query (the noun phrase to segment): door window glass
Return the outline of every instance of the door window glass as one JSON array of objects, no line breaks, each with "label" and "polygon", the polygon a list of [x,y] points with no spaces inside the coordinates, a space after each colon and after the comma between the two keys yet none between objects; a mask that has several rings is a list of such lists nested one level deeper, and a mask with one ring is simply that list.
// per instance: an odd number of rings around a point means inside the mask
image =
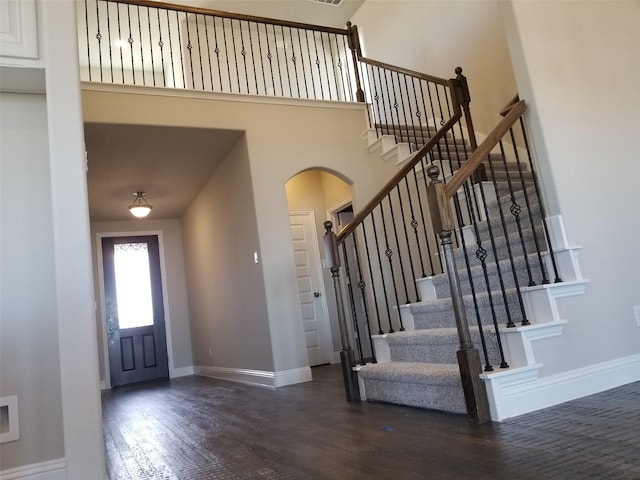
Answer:
[{"label": "door window glass", "polygon": [[116,292],[118,310],[119,328],[123,329],[153,325],[153,313],[148,249],[146,243],[123,243],[114,245],[114,261]]}]

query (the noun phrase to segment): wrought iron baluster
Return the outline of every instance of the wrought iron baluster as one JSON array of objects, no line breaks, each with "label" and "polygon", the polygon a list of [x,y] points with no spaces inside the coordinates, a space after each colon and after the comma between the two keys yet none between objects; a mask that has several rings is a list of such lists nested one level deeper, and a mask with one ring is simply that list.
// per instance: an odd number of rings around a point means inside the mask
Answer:
[{"label": "wrought iron baluster", "polygon": [[[178,50],[180,54],[180,68],[182,75],[182,88],[186,88],[187,83],[186,80],[185,66],[184,61],[183,50],[179,44]],[[180,21],[179,16],[177,11],[175,15],[176,20],[178,35],[178,39],[182,38],[180,26]],[[184,22],[187,23],[186,17]]]},{"label": "wrought iron baluster", "polygon": [[[531,271],[527,258],[527,251],[520,224],[519,214],[520,208],[515,201],[512,183],[506,162],[506,156],[503,142],[501,139],[499,143],[503,165],[505,166],[510,198],[512,202],[510,211],[515,217],[526,266],[530,283],[533,283]],[[529,325],[530,323],[527,318],[522,298],[511,246],[511,242],[507,228],[502,205],[500,201],[497,201],[497,208],[505,237],[506,246],[512,271],[519,304],[523,320],[521,325]],[[493,180],[494,187],[498,193],[495,171],[493,166],[493,162],[489,161],[490,170]],[[497,269],[500,271],[499,259],[496,257]]]},{"label": "wrought iron baluster", "polygon": [[347,90],[349,93],[345,100],[349,101],[353,101],[356,97],[355,92],[357,88],[352,84],[352,75],[356,76],[355,75],[355,69],[358,66],[354,63],[349,61],[349,48],[347,38],[344,34],[341,38],[342,38],[342,50],[344,53],[346,69],[346,80]]},{"label": "wrought iron baluster", "polygon": [[296,32],[298,39],[299,55],[303,80],[304,80],[305,94],[305,98],[309,98],[309,94],[307,82],[307,76],[305,72],[305,67],[303,51],[302,44],[300,36],[300,29],[297,27]]},{"label": "wrought iron baluster", "polygon": [[[253,39],[251,35],[251,23],[247,22],[249,41],[251,55],[253,74],[254,72],[254,78],[256,95],[259,95],[259,85],[257,77],[258,76],[257,72],[255,59],[254,44]],[[259,31],[258,34],[259,36]]]},{"label": "wrought iron baluster", "polygon": [[209,19],[215,20],[216,18],[208,16],[204,16],[204,23],[205,39],[207,51],[207,59],[209,74],[209,78],[211,89],[211,91],[215,91],[214,86],[213,74],[212,65],[210,44],[209,31],[208,24],[207,23]]},{"label": "wrought iron baluster", "polygon": [[218,41],[218,37],[217,33],[216,22],[217,17],[212,17],[212,21],[214,33],[214,39],[215,45],[214,52],[216,55],[216,61],[218,68],[218,77],[220,84],[220,91],[224,91],[220,62],[220,49]]},{"label": "wrought iron baluster", "polygon": [[353,293],[353,285],[350,270],[346,247],[346,242],[342,242],[342,255],[344,260],[346,284],[351,310],[352,323],[355,333],[356,346],[362,366],[366,364],[362,348],[361,339],[361,335],[355,305],[355,301]]},{"label": "wrought iron baluster", "polygon": [[[369,277],[371,282],[372,292],[372,297],[376,313],[376,317],[378,326],[378,335],[384,334],[382,328],[381,319],[379,311],[378,300],[372,267],[373,263],[370,252],[368,238],[367,240],[366,225],[363,220],[362,227],[363,237],[367,260],[367,264],[369,268]],[[365,283],[361,279],[359,286],[364,296]],[[372,222],[375,236],[375,224],[371,213]],[[377,249],[377,237],[376,240],[376,251]]]},{"label": "wrought iron baluster", "polygon": [[[420,214],[420,222],[415,221],[415,216],[411,224],[414,230],[417,244],[419,249],[421,244],[420,236],[418,232],[418,227],[421,222],[427,250],[428,259],[431,270],[431,276],[435,275],[435,271],[430,244],[427,233],[426,222],[422,200],[422,196],[420,193],[420,187],[418,182],[417,167],[413,169],[413,176],[416,189],[416,193]],[[427,277],[422,253],[420,250],[420,261],[422,272],[422,278]],[[422,156],[420,167],[424,172],[424,156]],[[408,184],[407,189],[409,190]]]},{"label": "wrought iron baluster", "polygon": [[246,48],[244,41],[244,35],[242,27],[242,21],[240,20],[238,21],[241,40],[241,56],[242,56],[245,73],[245,81],[247,92],[245,93],[250,93],[249,84],[248,82],[249,80],[246,58],[247,53]]},{"label": "wrought iron baluster", "polygon": [[[294,41],[291,27],[288,27],[290,41],[291,43],[291,60],[293,67],[296,85],[297,95],[298,93],[298,98],[301,98],[301,92],[299,83],[299,79],[297,65],[297,59],[295,51]],[[293,92],[291,96],[293,97]]]},{"label": "wrought iron baluster", "polygon": [[165,87],[167,86],[165,66],[164,49],[164,44],[162,34],[162,24],[160,18],[160,9],[156,9],[159,36],[158,45],[160,48],[161,65],[162,69],[163,86]]},{"label": "wrought iron baluster", "polygon": [[[308,33],[309,33],[306,29],[304,32],[304,36],[306,44],[306,50],[308,55],[310,79],[313,93],[313,99],[317,99],[315,80],[313,74],[313,64],[309,42]],[[306,74],[305,77],[306,79]]]},{"label": "wrought iron baluster", "polygon": [[[413,285],[415,292],[415,297],[418,297],[417,287],[415,283],[416,277],[411,252],[411,248],[408,235],[407,226],[401,192],[399,184],[396,187],[396,193],[397,193],[402,222],[407,251],[408,261],[412,276],[411,283]],[[404,268],[404,261],[402,257],[402,250],[400,246],[395,219],[393,213],[393,209],[391,205],[391,195],[390,198],[390,204],[392,219],[394,226],[394,231],[400,264],[404,290],[405,292],[405,304],[411,303],[409,296],[409,291],[407,284]]]},{"label": "wrought iron baluster", "polygon": [[[221,18],[221,24],[223,37],[224,53],[226,61],[227,76],[229,83],[229,91],[231,92],[233,87],[232,86],[233,84],[231,76],[231,70],[229,62],[229,50],[227,41],[227,37],[225,25],[225,18]],[[224,91],[224,88],[221,90]]]},{"label": "wrought iron baluster", "polygon": [[[256,29],[258,42],[258,46],[260,65],[262,76],[262,82],[264,90],[264,95],[268,95],[267,85],[267,81],[264,68],[264,60],[262,52],[263,52],[262,47],[262,42],[260,32],[260,23],[256,24]],[[266,31],[266,24],[265,26],[265,33]],[[256,83],[257,85],[257,78]],[[252,53],[253,56],[253,50]]]},{"label": "wrought iron baluster", "polygon": [[[90,83],[92,79],[91,74],[91,57],[89,36],[89,17],[87,0],[84,0],[85,22],[85,27],[87,43],[88,76]],[[97,36],[100,35],[99,18],[97,24]],[[97,2],[96,4],[96,11],[97,9]],[[98,46],[100,43],[98,39]]]},{"label": "wrought iron baluster", "polygon": [[[198,14],[193,15],[195,19],[196,35],[197,41],[198,55],[197,59],[199,64],[201,77],[202,90],[205,90],[204,71],[202,63],[203,63],[202,53],[201,42],[200,28],[198,20]],[[195,79],[193,79],[194,87],[195,90]]]},{"label": "wrought iron baluster", "polygon": [[[382,262],[380,251],[380,244],[378,239],[377,230],[375,223],[375,209],[371,214],[376,251],[378,260],[378,264],[380,271],[380,275],[386,308],[387,316],[389,327],[388,333],[394,333],[395,331],[393,328],[386,285],[384,278],[384,268]],[[383,205],[379,204],[380,210],[382,210],[382,206]],[[381,222],[384,224],[384,217]],[[372,276],[372,283],[374,280]]]},{"label": "wrought iron baluster", "polygon": [[[329,78],[330,78],[326,54],[325,42],[324,41],[323,32],[320,32],[321,42],[320,44],[322,49],[323,59],[325,67],[326,78],[327,80],[327,87],[329,95],[328,100],[334,99],[332,97],[331,83],[329,82]],[[328,33],[326,37],[330,40]],[[336,93],[336,98],[337,96],[337,91]]]},{"label": "wrought iron baluster", "polygon": [[[319,84],[320,94],[321,99],[325,99],[324,92],[322,77],[321,64],[319,55],[318,50],[318,41],[316,38],[316,32],[313,32],[313,41],[315,54],[316,60],[315,58],[315,63],[318,73]],[[321,32],[320,34],[320,42],[322,41]]]},{"label": "wrought iron baluster", "polygon": [[365,282],[363,281],[362,268],[361,264],[358,239],[356,235],[356,230],[352,235],[351,234],[358,271],[358,282],[357,286],[361,293],[362,305],[364,310],[365,322],[367,329],[366,335],[367,333],[373,363],[376,363],[375,351],[374,350],[372,335],[366,295],[365,290]]},{"label": "wrought iron baluster", "polygon": [[[238,66],[238,60],[236,43],[235,36],[235,31],[233,21],[233,19],[229,19],[231,35],[231,39],[233,50],[233,62],[235,67],[236,79],[237,89],[237,93],[241,93],[240,78]],[[230,84],[230,88],[232,88],[231,86]]]},{"label": "wrought iron baluster", "polygon": [[[388,234],[387,233],[387,223],[384,214],[384,208],[381,202],[380,209],[385,245],[385,255],[388,259],[390,274],[392,280],[394,297],[400,323],[400,331],[405,331],[402,323],[402,319],[399,314],[400,305],[396,279],[392,258],[394,252],[390,247]],[[388,198],[393,224],[393,211],[391,201],[391,196],[387,194],[387,200]],[[391,313],[388,307],[389,322],[391,323],[392,319]],[[399,259],[400,264],[402,264],[400,257]],[[394,231],[395,233],[395,226]]]},{"label": "wrought iron baluster", "polygon": [[153,82],[153,86],[156,87],[156,72],[154,60],[154,47],[152,37],[151,16],[149,7],[146,7],[148,23],[149,37],[149,47],[151,58],[151,65]]},{"label": "wrought iron baluster", "polygon": [[129,37],[128,35],[127,41],[129,44],[131,60],[131,69],[132,75],[133,85],[136,85],[134,58],[133,46],[134,40],[132,35],[131,24],[131,17],[130,6],[131,5],[127,4],[127,18]]},{"label": "wrought iron baluster", "polygon": [[[275,25],[273,25],[274,42],[274,46],[276,54],[276,61],[278,68],[279,81],[281,90],[281,96],[285,96],[284,93],[284,84],[282,80],[282,74],[280,61],[277,44],[277,36],[275,28]],[[275,93],[275,88],[274,91]]]},{"label": "wrought iron baluster", "polygon": [[169,12],[170,11],[166,10],[167,22],[168,34],[170,54],[172,78],[174,88],[176,87],[175,66],[173,55],[173,44],[171,32],[171,23],[169,17]]},{"label": "wrought iron baluster", "polygon": [[[420,244],[418,232],[418,226],[419,224],[415,217],[413,202],[408,179],[408,175],[404,177],[405,189],[406,187],[407,195],[411,217],[410,225],[414,233],[416,243],[416,247],[418,251],[418,259],[423,278],[426,277],[423,258],[422,257],[422,248]],[[406,227],[405,219],[403,213],[403,223],[405,226],[405,234],[407,237],[407,245],[409,245],[409,240]],[[416,276],[412,259],[410,261],[413,278],[416,279]],[[418,290],[416,285],[416,301],[420,302],[420,298]],[[416,192],[418,197],[419,199],[419,192]],[[414,176],[415,174],[415,168],[414,170]]]},{"label": "wrought iron baluster", "polygon": [[[121,42],[121,36],[120,13],[120,4],[116,4],[117,19],[118,41],[119,42]],[[118,46],[119,51],[120,55],[120,61],[122,81],[123,85],[125,83],[124,66],[124,62],[122,52],[122,46]]]},{"label": "wrought iron baluster", "polygon": [[142,72],[142,84],[146,86],[146,79],[145,68],[143,48],[142,39],[142,31],[140,21],[140,6],[136,5],[136,11],[138,23],[138,33],[140,42],[140,52]]}]

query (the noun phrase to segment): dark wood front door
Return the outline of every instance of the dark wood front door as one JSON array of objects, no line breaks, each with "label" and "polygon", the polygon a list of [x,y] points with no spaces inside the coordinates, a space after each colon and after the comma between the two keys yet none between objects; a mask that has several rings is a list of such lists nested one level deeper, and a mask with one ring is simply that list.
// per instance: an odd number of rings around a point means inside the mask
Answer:
[{"label": "dark wood front door", "polygon": [[106,237],[102,239],[107,331],[111,385],[116,386],[168,377],[168,364],[158,240],[158,236],[138,236],[134,237]]}]

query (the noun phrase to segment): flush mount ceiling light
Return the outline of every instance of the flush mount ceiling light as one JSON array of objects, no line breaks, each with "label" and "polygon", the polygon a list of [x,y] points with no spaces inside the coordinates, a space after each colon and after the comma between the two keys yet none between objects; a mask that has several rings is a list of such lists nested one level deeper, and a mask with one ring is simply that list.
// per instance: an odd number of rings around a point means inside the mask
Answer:
[{"label": "flush mount ceiling light", "polygon": [[152,207],[146,200],[144,191],[138,191],[133,194],[135,198],[132,204],[128,207],[131,214],[138,218],[143,218],[147,216],[151,211]]}]

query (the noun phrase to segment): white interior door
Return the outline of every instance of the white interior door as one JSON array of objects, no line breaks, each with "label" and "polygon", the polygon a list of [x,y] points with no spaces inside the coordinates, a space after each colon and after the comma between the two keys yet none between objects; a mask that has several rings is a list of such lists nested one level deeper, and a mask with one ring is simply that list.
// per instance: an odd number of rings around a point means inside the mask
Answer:
[{"label": "white interior door", "polygon": [[321,266],[314,216],[313,211],[300,211],[298,212],[290,212],[290,223],[296,270],[298,288],[306,346],[310,366],[330,363],[332,356],[332,351],[330,329],[328,318],[328,311],[324,294]]}]

